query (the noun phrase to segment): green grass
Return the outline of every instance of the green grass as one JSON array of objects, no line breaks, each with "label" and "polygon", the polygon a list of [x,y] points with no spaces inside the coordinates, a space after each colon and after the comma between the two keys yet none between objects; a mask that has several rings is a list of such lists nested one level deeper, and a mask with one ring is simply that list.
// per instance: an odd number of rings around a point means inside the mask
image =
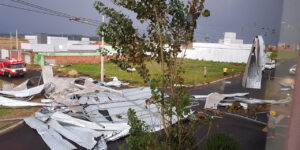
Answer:
[{"label": "green grass", "polygon": [[11,113],[11,110],[9,109],[1,109],[0,107],[0,118],[1,118],[5,115]]},{"label": "green grass", "polygon": [[298,52],[274,52],[272,53],[277,53],[278,57],[277,55],[277,59],[297,59],[298,55]]},{"label": "green grass", "polygon": [[[232,75],[244,71],[245,64],[231,63],[204,61],[185,59],[184,62],[184,67],[185,74],[183,75],[185,82],[185,84],[190,85],[195,85],[200,84],[206,82],[210,82],[218,79],[223,78],[223,74],[222,70],[224,66],[228,68],[228,75]],[[113,63],[109,61],[104,63],[106,79],[115,76],[122,80],[129,82],[132,84],[143,85],[143,79],[139,76],[137,72],[130,73],[122,70]],[[100,64],[75,64],[68,67],[64,67],[64,69],[69,70],[73,69],[82,75],[90,76],[94,78],[99,79],[100,73]],[[154,62],[148,62],[147,65],[150,71],[151,76],[154,76],[160,74],[160,65]],[[203,72],[205,65],[207,68],[207,77],[204,79]]]},{"label": "green grass", "polygon": [[0,126],[0,131],[5,129],[17,123],[19,121],[14,121],[16,122],[9,123],[2,126]]}]

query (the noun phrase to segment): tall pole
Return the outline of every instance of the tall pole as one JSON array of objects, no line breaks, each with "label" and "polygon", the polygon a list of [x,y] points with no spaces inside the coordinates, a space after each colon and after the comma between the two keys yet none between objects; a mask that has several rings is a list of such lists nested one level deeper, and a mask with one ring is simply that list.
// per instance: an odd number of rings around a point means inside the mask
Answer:
[{"label": "tall pole", "polygon": [[[102,41],[101,45],[102,47],[100,55],[101,55],[101,82],[104,82],[104,58],[102,54],[104,50],[104,38],[103,34],[104,34],[102,30]],[[104,23],[104,15],[102,15],[102,23]]]},{"label": "tall pole", "polygon": [[16,48],[18,51],[18,30],[16,28]]},{"label": "tall pole", "polygon": [[9,57],[11,60],[12,56],[12,33],[10,31],[10,52]]},{"label": "tall pole", "polygon": [[[18,30],[16,28],[16,50],[19,50],[18,45]],[[18,52],[18,61],[20,58],[20,51],[16,51]]]}]

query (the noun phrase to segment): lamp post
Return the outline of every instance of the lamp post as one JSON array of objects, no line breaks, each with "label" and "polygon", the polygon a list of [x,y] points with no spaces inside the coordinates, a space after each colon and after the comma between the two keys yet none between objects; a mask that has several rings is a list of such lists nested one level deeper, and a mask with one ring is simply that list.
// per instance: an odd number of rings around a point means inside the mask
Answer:
[{"label": "lamp post", "polygon": [[[101,82],[104,82],[104,59],[103,55],[104,47],[104,38],[103,34],[104,34],[102,30],[102,40],[101,47],[102,47],[100,55],[101,55]],[[102,15],[102,23],[104,23],[104,15]]]}]

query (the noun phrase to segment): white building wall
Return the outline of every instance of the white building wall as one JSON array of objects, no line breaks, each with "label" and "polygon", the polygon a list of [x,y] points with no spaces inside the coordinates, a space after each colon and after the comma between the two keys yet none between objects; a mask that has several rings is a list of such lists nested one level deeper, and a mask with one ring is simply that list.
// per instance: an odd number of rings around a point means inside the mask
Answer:
[{"label": "white building wall", "polygon": [[34,52],[43,52],[45,51],[50,52],[54,52],[54,47],[53,45],[45,44],[37,44],[25,43],[21,43],[21,49],[28,50],[32,50]]},{"label": "white building wall", "polygon": [[68,45],[68,50],[76,50],[80,51],[85,50],[90,51],[99,49],[99,45]]},{"label": "white building wall", "polygon": [[26,34],[25,38],[30,41],[28,42],[30,43],[21,43],[21,49],[27,50],[31,50],[35,52],[62,52],[71,50],[86,51],[91,51],[99,49],[99,45],[90,45],[90,41],[89,38],[82,38],[81,41],[70,40],[70,42],[67,37],[58,37],[48,36],[47,39],[47,44],[37,44],[37,36],[27,36]]},{"label": "white building wall", "polygon": [[1,49],[1,59],[6,59],[6,57],[9,57],[9,50],[3,49]]},{"label": "white building wall", "polygon": [[[248,59],[252,45],[250,44],[228,44],[208,43],[193,43],[194,47],[193,49],[187,49],[185,54],[185,58],[191,59],[195,59],[209,61],[225,62],[246,63]],[[183,53],[182,53],[178,56],[182,57]]]}]

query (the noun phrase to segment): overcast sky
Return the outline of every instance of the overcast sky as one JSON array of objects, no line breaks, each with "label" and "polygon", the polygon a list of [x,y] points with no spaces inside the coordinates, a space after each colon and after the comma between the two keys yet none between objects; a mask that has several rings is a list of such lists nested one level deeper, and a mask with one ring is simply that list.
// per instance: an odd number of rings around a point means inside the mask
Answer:
[{"label": "overcast sky", "polygon": [[[265,40],[269,43],[276,43],[278,40],[282,11],[282,0],[206,0],[206,8],[211,9],[211,17],[207,18],[199,18],[198,27],[195,36],[195,40],[199,41],[203,41],[205,36],[208,35],[211,41],[215,41],[223,37],[223,33],[226,31],[237,32],[237,37],[243,39],[247,43],[251,42],[255,35],[260,34],[265,35]],[[84,24],[69,21],[68,19],[54,16],[51,16],[0,6],[0,33],[4,33],[15,32],[16,28],[21,33],[41,33],[39,32],[55,34],[79,34],[91,36],[96,36],[95,27]],[[93,7],[93,0],[23,0],[32,3],[55,10],[67,13],[76,16],[89,18],[101,21],[101,17]],[[10,0],[1,0],[0,4],[7,4],[20,7],[26,7],[19,4],[11,2]],[[106,2],[109,0],[101,0]],[[134,16],[133,14],[129,14],[130,16]]]}]

